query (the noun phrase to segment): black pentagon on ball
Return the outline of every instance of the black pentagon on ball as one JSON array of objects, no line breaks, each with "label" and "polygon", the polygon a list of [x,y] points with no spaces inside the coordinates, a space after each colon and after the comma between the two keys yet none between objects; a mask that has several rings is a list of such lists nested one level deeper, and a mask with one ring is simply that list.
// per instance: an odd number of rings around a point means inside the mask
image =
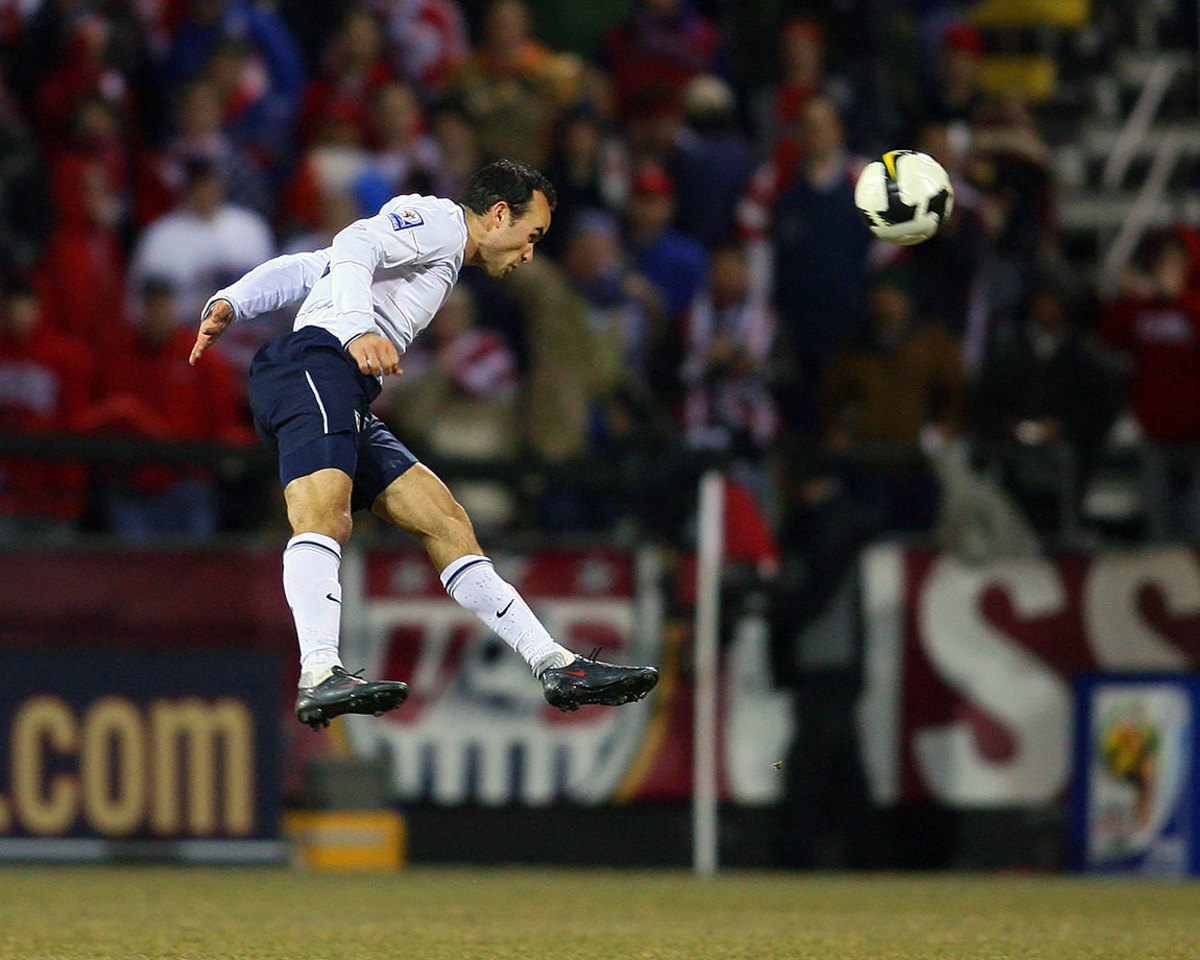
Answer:
[{"label": "black pentagon on ball", "polygon": [[936,214],[940,223],[945,219],[947,203],[951,192],[947,189],[943,188],[938,194],[931,198],[928,204],[929,211]]},{"label": "black pentagon on ball", "polygon": [[887,209],[880,215],[880,219],[889,225],[906,222],[912,219],[916,211],[916,206],[904,203],[900,196],[898,183],[891,176],[886,176],[885,181],[888,203]]}]

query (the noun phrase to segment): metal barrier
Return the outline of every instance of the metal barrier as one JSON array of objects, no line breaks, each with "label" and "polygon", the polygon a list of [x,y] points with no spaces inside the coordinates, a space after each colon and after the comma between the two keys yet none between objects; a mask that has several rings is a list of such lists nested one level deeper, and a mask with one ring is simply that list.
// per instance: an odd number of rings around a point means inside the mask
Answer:
[{"label": "metal barrier", "polygon": [[[510,460],[430,459],[430,466],[447,481],[489,481],[503,486],[526,503],[552,492],[612,497],[627,514],[661,522],[654,512],[666,496],[670,503],[690,501],[703,472],[728,466],[728,459],[671,445],[649,450],[632,450],[621,456],[552,462],[525,457]],[[260,478],[264,484],[275,483],[275,457],[260,448],[93,436],[0,433],[0,457],[83,462],[96,466],[163,464],[209,468],[224,481]],[[1117,472],[1140,502],[1145,538],[1152,540],[1180,539],[1192,529],[1200,533],[1200,495],[1196,496],[1196,523],[1180,525],[1186,509],[1170,491],[1188,483],[1200,491],[1200,446],[1147,446],[1103,451],[1091,472]],[[1007,470],[1039,473],[1054,492],[1059,511],[1053,530],[1042,532],[1056,542],[1073,543],[1090,524],[1080,511],[1086,481],[1072,449],[1064,443],[1030,446],[1014,443],[973,447],[974,460],[998,483]],[[777,454],[785,469],[816,473],[844,468],[931,470],[927,456],[916,446],[869,442],[835,452],[813,447]]]}]

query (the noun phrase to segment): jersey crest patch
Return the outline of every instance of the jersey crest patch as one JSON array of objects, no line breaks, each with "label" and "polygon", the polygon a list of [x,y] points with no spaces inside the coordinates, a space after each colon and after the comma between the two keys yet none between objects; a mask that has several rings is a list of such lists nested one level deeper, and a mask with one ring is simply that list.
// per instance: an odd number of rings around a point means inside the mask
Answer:
[{"label": "jersey crest patch", "polygon": [[424,222],[420,213],[410,209],[401,211],[399,214],[391,213],[387,215],[393,226],[394,230],[399,231],[422,225]]}]

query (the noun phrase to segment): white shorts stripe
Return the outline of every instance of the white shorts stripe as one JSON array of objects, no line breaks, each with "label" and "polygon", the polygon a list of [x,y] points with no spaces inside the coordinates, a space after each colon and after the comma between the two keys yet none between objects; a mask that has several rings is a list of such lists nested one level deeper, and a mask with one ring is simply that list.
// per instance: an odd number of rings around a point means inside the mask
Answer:
[{"label": "white shorts stripe", "polygon": [[315,398],[321,413],[323,424],[323,429],[325,434],[329,434],[328,420],[325,408],[309,372],[305,369],[305,377]]}]

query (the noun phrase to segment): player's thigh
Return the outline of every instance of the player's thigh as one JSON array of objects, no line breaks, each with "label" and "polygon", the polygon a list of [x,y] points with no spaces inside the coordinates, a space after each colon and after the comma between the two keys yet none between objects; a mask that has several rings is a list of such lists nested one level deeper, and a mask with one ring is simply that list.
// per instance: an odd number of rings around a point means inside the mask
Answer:
[{"label": "player's thigh", "polygon": [[377,496],[371,511],[421,539],[439,569],[459,556],[481,552],[471,523],[465,511],[442,481],[422,463],[416,463],[393,481]]},{"label": "player's thigh", "polygon": [[357,372],[332,333],[312,326],[274,338],[257,353],[251,366],[248,388],[256,429],[266,445],[276,451],[279,459],[279,475],[293,532],[319,532],[343,542],[349,537],[353,479],[358,471],[357,435],[377,384]]},{"label": "player's thigh", "polygon": [[342,543],[348,539],[351,527],[351,498],[353,481],[350,475],[338,468],[323,468],[291,480],[283,489],[289,522],[294,533],[317,532],[330,536]]}]

